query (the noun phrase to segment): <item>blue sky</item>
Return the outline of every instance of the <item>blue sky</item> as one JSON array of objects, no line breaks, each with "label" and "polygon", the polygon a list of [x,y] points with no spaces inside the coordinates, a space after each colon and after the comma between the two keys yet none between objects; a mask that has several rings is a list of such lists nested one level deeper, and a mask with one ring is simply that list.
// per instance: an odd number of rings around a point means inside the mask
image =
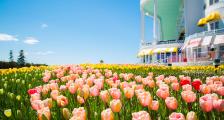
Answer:
[{"label": "blue sky", "polygon": [[[23,49],[25,52],[27,62],[54,64],[67,64],[92,63],[98,63],[101,58],[107,63],[134,63],[138,62],[136,55],[138,51],[140,38],[140,15],[139,0],[0,0],[0,60],[8,60],[9,50],[13,50],[14,54],[14,58],[16,61],[19,49]],[[151,39],[151,32],[152,24],[151,20],[147,19],[146,27],[147,39]]]}]

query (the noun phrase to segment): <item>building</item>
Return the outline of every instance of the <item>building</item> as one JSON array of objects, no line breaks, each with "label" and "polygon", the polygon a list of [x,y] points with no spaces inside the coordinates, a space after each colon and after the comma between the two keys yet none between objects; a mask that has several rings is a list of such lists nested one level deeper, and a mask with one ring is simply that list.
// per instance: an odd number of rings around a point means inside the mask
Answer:
[{"label": "building", "polygon": [[[201,63],[205,62],[210,64],[213,60],[219,58],[222,62],[224,59],[224,18],[224,0],[140,0],[141,22],[141,38],[140,49],[138,55],[142,63],[165,63],[163,64],[172,63],[195,63],[199,62]],[[146,42],[145,37],[145,21],[145,17],[153,17],[153,38],[152,42]]]}]

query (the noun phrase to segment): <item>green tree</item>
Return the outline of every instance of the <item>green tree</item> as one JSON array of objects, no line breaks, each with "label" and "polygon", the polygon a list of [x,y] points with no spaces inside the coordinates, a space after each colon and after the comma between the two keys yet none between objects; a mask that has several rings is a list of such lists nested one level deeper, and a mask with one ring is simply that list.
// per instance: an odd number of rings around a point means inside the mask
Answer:
[{"label": "green tree", "polygon": [[101,65],[103,63],[105,62],[102,60],[100,60]]},{"label": "green tree", "polygon": [[9,57],[9,61],[12,62],[14,61],[13,52],[14,51],[10,50]]},{"label": "green tree", "polygon": [[17,61],[18,65],[23,66],[25,66],[25,59],[24,50],[20,50],[19,55]]}]

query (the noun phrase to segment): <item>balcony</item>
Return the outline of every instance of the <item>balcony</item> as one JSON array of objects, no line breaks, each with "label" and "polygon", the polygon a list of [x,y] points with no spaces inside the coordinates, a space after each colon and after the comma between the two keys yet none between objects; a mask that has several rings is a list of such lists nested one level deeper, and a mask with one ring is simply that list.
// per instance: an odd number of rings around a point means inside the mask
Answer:
[{"label": "balcony", "polygon": [[205,31],[200,33],[196,33],[185,38],[185,40],[188,40],[196,38],[208,36],[212,36],[222,34],[224,34],[224,28],[220,29],[217,29],[209,31]]},{"label": "balcony", "polygon": [[218,2],[214,3],[211,5],[207,5],[206,9],[205,10],[205,14],[208,15],[210,13],[218,10],[219,12],[220,8],[224,8],[224,0],[219,0]]}]

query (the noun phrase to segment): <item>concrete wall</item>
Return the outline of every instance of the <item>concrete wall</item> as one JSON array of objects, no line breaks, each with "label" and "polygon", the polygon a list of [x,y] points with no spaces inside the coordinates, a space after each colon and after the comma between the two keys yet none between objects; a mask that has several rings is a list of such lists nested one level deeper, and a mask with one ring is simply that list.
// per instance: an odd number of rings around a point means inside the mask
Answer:
[{"label": "concrete wall", "polygon": [[206,29],[202,27],[198,27],[197,24],[199,20],[199,19],[203,18],[205,14],[204,5],[205,5],[204,0],[184,0],[184,13],[185,29],[185,35],[186,37],[195,33],[201,32],[205,30]]}]

